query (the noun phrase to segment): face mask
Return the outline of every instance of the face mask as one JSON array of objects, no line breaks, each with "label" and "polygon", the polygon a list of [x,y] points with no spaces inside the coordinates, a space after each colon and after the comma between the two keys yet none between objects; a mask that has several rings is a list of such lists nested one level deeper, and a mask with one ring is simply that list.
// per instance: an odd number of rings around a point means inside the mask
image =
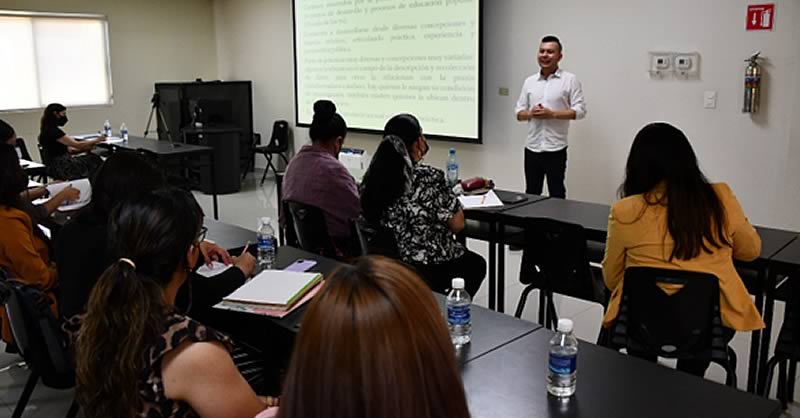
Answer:
[{"label": "face mask", "polygon": [[59,116],[57,120],[57,124],[58,126],[62,126],[66,125],[68,121],[68,117],[66,116]]}]

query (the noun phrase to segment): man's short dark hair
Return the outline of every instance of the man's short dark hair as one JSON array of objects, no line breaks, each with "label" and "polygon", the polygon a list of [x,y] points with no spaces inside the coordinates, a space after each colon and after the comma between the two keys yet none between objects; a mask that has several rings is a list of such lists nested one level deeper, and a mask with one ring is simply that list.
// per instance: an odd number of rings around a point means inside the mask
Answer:
[{"label": "man's short dark hair", "polygon": [[541,43],[544,43],[553,42],[559,45],[559,52],[563,52],[563,47],[558,37],[557,37],[553,35],[547,35],[542,38]]}]

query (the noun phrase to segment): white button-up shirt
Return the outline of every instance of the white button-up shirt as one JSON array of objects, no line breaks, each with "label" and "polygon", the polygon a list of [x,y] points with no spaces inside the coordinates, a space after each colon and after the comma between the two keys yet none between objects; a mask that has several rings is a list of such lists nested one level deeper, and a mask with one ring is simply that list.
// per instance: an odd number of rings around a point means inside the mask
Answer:
[{"label": "white button-up shirt", "polygon": [[[559,69],[545,79],[539,72],[527,78],[522,88],[516,107],[515,113],[525,110],[529,110],[539,104],[552,110],[562,110],[571,109],[575,111],[577,119],[582,119],[586,113],[586,108],[581,85],[574,74]],[[552,152],[561,150],[567,147],[567,137],[570,120],[552,119],[532,119],[528,122],[528,134],[526,142],[526,148],[534,152]]]}]

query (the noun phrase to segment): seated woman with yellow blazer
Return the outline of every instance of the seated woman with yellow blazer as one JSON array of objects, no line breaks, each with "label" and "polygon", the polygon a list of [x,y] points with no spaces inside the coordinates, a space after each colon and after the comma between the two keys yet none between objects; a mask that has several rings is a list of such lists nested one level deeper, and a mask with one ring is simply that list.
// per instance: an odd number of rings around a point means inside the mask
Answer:
[{"label": "seated woman with yellow blazer", "polygon": [[[624,271],[627,267],[638,266],[693,271],[713,274],[719,279],[721,316],[727,341],[733,337],[734,331],[749,331],[763,328],[764,324],[746,288],[733,265],[733,258],[747,261],[755,259],[760,254],[761,241],[754,227],[750,224],[730,187],[724,183],[710,184],[699,168],[695,154],[688,140],[682,131],[666,123],[652,123],[641,129],[634,140],[628,157],[625,180],[620,189],[621,199],[612,206],[609,222],[603,273],[606,286],[613,292],[603,323],[604,327],[610,327],[617,316],[622,295]],[[702,376],[709,363],[685,365],[679,368]]]}]

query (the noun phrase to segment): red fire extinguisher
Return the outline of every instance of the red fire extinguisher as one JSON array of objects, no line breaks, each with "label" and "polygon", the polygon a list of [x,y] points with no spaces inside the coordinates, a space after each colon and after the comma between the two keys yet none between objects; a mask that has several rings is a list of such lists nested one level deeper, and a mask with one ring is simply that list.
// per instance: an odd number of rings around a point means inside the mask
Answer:
[{"label": "red fire extinguisher", "polygon": [[758,112],[760,99],[760,87],[762,71],[758,62],[760,51],[758,51],[746,60],[744,61],[749,63],[745,70],[744,93],[743,113],[754,113]]}]

